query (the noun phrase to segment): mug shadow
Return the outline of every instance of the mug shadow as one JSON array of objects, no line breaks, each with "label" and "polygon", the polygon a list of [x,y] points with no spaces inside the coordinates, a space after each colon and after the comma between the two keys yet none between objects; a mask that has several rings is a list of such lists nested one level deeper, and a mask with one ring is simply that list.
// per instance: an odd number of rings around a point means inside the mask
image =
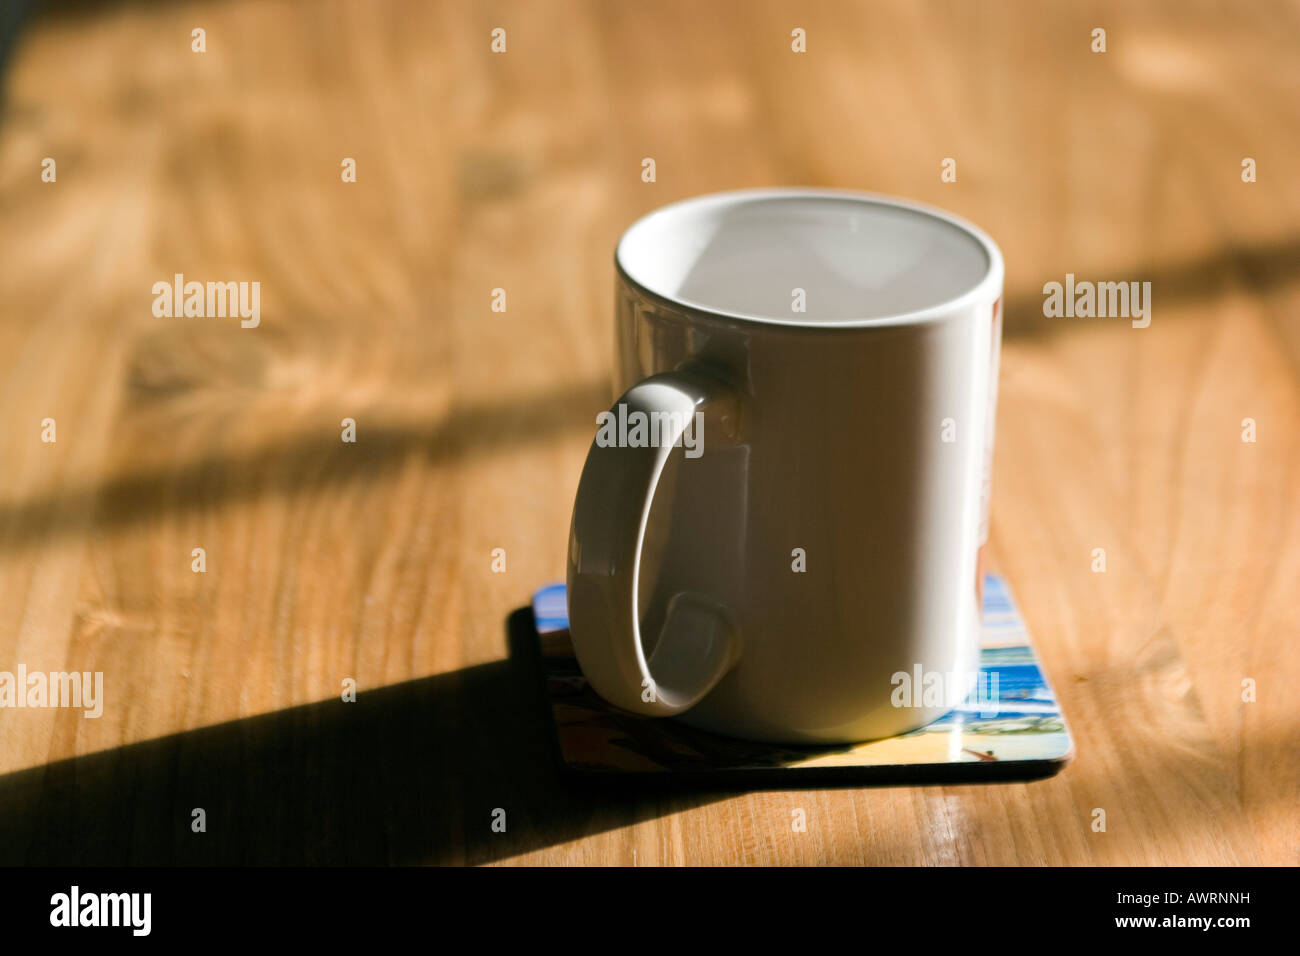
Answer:
[{"label": "mug shadow", "polygon": [[[357,694],[356,702],[324,701],[27,769],[0,777],[0,865],[279,865],[488,863],[658,817],[717,799],[707,791],[584,787],[566,777],[557,760],[552,722],[545,700],[532,613],[524,607],[508,616],[508,659]],[[197,807],[205,813],[206,832],[191,829]],[[504,811],[504,833],[493,830],[500,812]]]}]

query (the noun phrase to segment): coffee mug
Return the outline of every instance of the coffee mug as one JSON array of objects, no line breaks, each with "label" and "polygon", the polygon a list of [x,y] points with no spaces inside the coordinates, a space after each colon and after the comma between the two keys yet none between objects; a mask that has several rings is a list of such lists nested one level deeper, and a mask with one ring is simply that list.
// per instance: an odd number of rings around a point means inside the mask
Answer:
[{"label": "coffee mug", "polygon": [[1000,334],[1002,255],[987,234],[953,215],[909,201],[842,191],[792,189],[727,192],[671,204],[638,220],[621,238],[616,253],[617,402],[600,417],[575,498],[568,554],[567,589],[572,642],[582,671],[598,694],[627,712],[676,718],[701,729],[752,740],[800,744],[846,743],[897,735],[937,719],[966,697],[976,679]]}]

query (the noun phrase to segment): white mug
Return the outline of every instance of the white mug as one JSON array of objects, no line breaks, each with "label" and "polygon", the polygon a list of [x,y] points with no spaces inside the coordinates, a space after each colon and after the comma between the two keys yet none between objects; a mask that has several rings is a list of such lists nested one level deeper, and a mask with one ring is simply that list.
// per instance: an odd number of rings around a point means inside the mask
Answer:
[{"label": "white mug", "polygon": [[[631,225],[616,247],[617,401],[602,417],[579,483],[570,534],[567,587],[571,636],[579,663],[592,688],[617,707],[649,716],[674,716],[698,728],[752,740],[809,744],[853,742],[901,734],[938,718],[962,700],[975,682],[1000,338],[1002,255],[988,235],[957,217],[916,203],[858,193],[793,189],[739,191],[690,199],[659,209]],[[900,694],[901,676],[948,681],[942,697]]]}]

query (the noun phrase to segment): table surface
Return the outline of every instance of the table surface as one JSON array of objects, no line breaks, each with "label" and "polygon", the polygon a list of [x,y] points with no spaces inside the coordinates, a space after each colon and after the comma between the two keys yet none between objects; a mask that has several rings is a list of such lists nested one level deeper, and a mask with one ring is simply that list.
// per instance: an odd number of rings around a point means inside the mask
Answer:
[{"label": "table surface", "polygon": [[[0,669],[103,672],[103,716],[52,708],[0,709],[0,862],[170,862],[1065,864],[1300,863],[1300,186],[1300,13],[1294,5],[948,3],[282,3],[66,4],[28,24],[6,71],[0,158]],[[1075,735],[1077,758],[1058,777],[1027,784],[760,792],[593,792],[564,782],[548,759],[517,615],[536,585],[561,577],[571,503],[597,412],[610,398],[612,247],[623,226],[658,204],[716,189],[789,183],[869,189],[941,204],[983,225],[1002,245],[1008,269],[992,529],[993,558],[1014,589]],[[261,324],[154,316],[152,284],[174,276],[261,282]],[[1152,323],[1043,317],[1043,283],[1079,279],[1152,281]],[[492,53],[492,28],[506,28],[506,53]],[[356,420],[356,443],[341,442],[342,419]],[[1107,30],[1107,52],[1090,50],[1095,27]],[[791,51],[793,29],[806,30],[807,53]],[[956,159],[957,181],[941,182],[943,159]],[[656,160],[656,182],[642,182],[642,158]],[[1257,182],[1242,182],[1243,158],[1256,160]]]}]

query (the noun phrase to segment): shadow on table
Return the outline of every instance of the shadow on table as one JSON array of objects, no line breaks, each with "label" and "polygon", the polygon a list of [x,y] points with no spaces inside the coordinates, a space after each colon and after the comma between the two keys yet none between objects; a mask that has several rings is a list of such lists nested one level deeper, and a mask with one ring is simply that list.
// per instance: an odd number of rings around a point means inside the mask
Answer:
[{"label": "shadow on table", "polygon": [[[531,612],[522,608],[508,618],[509,659],[358,694],[357,702],[327,701],[184,733],[0,776],[0,864],[348,864],[489,862],[647,820],[716,799],[703,791],[667,793],[585,789],[563,777],[554,756],[552,724],[544,699]],[[192,809],[206,811],[206,833],[191,832]],[[506,833],[492,831],[493,811],[506,811]]]},{"label": "shadow on table", "polygon": [[88,520],[100,534],[160,520],[167,514],[186,514],[244,502],[299,496],[316,489],[334,489],[360,479],[373,486],[416,461],[431,465],[463,461],[475,456],[545,442],[566,432],[581,433],[610,402],[609,383],[595,380],[561,383],[524,397],[510,396],[466,404],[440,417],[431,415],[425,423],[367,424],[360,443],[341,443],[335,423],[350,412],[338,407],[321,411],[319,420],[330,425],[249,447],[228,448],[215,441],[198,458],[143,468],[102,481],[68,482],[23,500],[0,503],[0,551],[46,546],[53,538],[86,534]]},{"label": "shadow on table", "polygon": [[[1079,281],[1150,281],[1152,296],[1160,302],[1159,322],[1182,314],[1181,303],[1205,303],[1234,288],[1257,295],[1267,294],[1300,280],[1300,237],[1288,237],[1274,241],[1250,245],[1234,244],[1205,255],[1148,267],[1139,263],[1098,270],[1077,276]],[[1046,318],[1043,313],[1045,297],[1039,286],[1007,290],[1004,306],[1004,337],[1014,339],[1047,336],[1090,322],[1113,322],[1116,329],[1130,327],[1123,320]],[[1043,276],[1042,281],[1064,282],[1062,273]]]}]

